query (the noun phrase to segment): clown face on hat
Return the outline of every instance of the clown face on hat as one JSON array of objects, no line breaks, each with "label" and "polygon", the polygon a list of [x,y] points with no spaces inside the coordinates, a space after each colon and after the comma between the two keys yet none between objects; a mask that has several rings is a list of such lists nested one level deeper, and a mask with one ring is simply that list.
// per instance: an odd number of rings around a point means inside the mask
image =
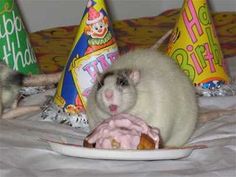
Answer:
[{"label": "clown face on hat", "polygon": [[87,7],[88,9],[88,14],[84,31],[88,38],[88,47],[85,53],[86,54],[88,54],[92,52],[108,46],[114,43],[115,41],[114,37],[113,36],[109,30],[109,20],[107,16],[102,12],[102,8],[100,11],[98,11],[94,8],[92,4],[93,4],[91,0],[90,0]]},{"label": "clown face on hat", "polygon": [[96,11],[96,10],[92,5],[92,1],[89,1],[88,6],[88,18],[86,22],[87,26],[86,31],[85,29],[86,34],[92,37],[93,38],[104,38],[108,31],[108,18],[101,12]]}]

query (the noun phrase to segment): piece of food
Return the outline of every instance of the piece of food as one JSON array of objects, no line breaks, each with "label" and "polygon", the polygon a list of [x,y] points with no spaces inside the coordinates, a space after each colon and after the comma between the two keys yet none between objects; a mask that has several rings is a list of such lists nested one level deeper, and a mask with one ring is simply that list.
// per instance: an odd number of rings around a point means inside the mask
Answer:
[{"label": "piece of food", "polygon": [[84,147],[94,148],[107,149],[133,149],[143,150],[154,149],[158,149],[160,141],[159,129],[151,127],[145,123],[142,119],[136,117],[129,114],[119,114],[105,120],[100,124],[85,138],[84,143]]}]

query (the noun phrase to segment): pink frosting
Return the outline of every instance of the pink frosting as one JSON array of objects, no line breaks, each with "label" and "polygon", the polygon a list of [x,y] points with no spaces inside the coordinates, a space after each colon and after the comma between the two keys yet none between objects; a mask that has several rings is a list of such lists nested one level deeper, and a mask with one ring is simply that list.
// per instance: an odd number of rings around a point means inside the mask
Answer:
[{"label": "pink frosting", "polygon": [[143,120],[139,118],[129,114],[120,114],[112,117],[103,121],[100,125],[98,125],[91,135],[87,138],[87,141],[92,144],[96,142],[96,148],[109,149],[113,149],[112,144],[112,140],[114,140],[119,144],[119,148],[117,149],[137,149],[137,147],[140,141],[140,137],[142,133],[147,135],[153,139],[155,143],[155,147],[157,150],[159,143],[159,129],[152,127],[148,126]]}]

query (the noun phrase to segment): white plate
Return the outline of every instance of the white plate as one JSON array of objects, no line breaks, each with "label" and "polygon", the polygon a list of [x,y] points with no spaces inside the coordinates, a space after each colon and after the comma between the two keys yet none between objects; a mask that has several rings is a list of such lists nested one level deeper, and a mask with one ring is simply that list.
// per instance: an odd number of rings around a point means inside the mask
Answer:
[{"label": "white plate", "polygon": [[192,153],[193,149],[194,148],[178,149],[168,149],[146,150],[110,150],[102,149],[88,148],[82,147],[78,145],[74,145],[62,143],[57,142],[47,141],[50,145],[53,151],[57,152],[64,155],[83,158],[98,159],[122,160],[159,160],[178,159],[183,158],[188,156]]}]

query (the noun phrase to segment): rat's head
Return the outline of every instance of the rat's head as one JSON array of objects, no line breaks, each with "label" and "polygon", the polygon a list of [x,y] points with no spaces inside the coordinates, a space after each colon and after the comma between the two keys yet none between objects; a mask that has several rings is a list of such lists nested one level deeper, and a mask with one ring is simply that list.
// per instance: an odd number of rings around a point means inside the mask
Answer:
[{"label": "rat's head", "polygon": [[18,94],[19,89],[22,84],[23,75],[18,73],[19,72],[14,71],[7,67],[4,63],[0,61],[0,82],[2,89],[2,93],[0,93],[2,97],[2,100],[1,100],[5,107],[8,107],[16,97]]},{"label": "rat's head", "polygon": [[140,77],[140,71],[135,69],[121,69],[119,70],[109,71],[100,76],[99,76],[97,84],[95,85],[96,93],[96,98],[95,98],[99,108],[107,113],[111,115],[113,115],[127,111],[135,105],[137,97],[136,89],[136,85],[139,83]]},{"label": "rat's head", "polygon": [[22,85],[23,75],[21,74],[16,71],[14,71],[7,66],[1,61],[0,62],[0,81],[4,84],[2,85],[6,84],[11,85],[18,86]]}]

